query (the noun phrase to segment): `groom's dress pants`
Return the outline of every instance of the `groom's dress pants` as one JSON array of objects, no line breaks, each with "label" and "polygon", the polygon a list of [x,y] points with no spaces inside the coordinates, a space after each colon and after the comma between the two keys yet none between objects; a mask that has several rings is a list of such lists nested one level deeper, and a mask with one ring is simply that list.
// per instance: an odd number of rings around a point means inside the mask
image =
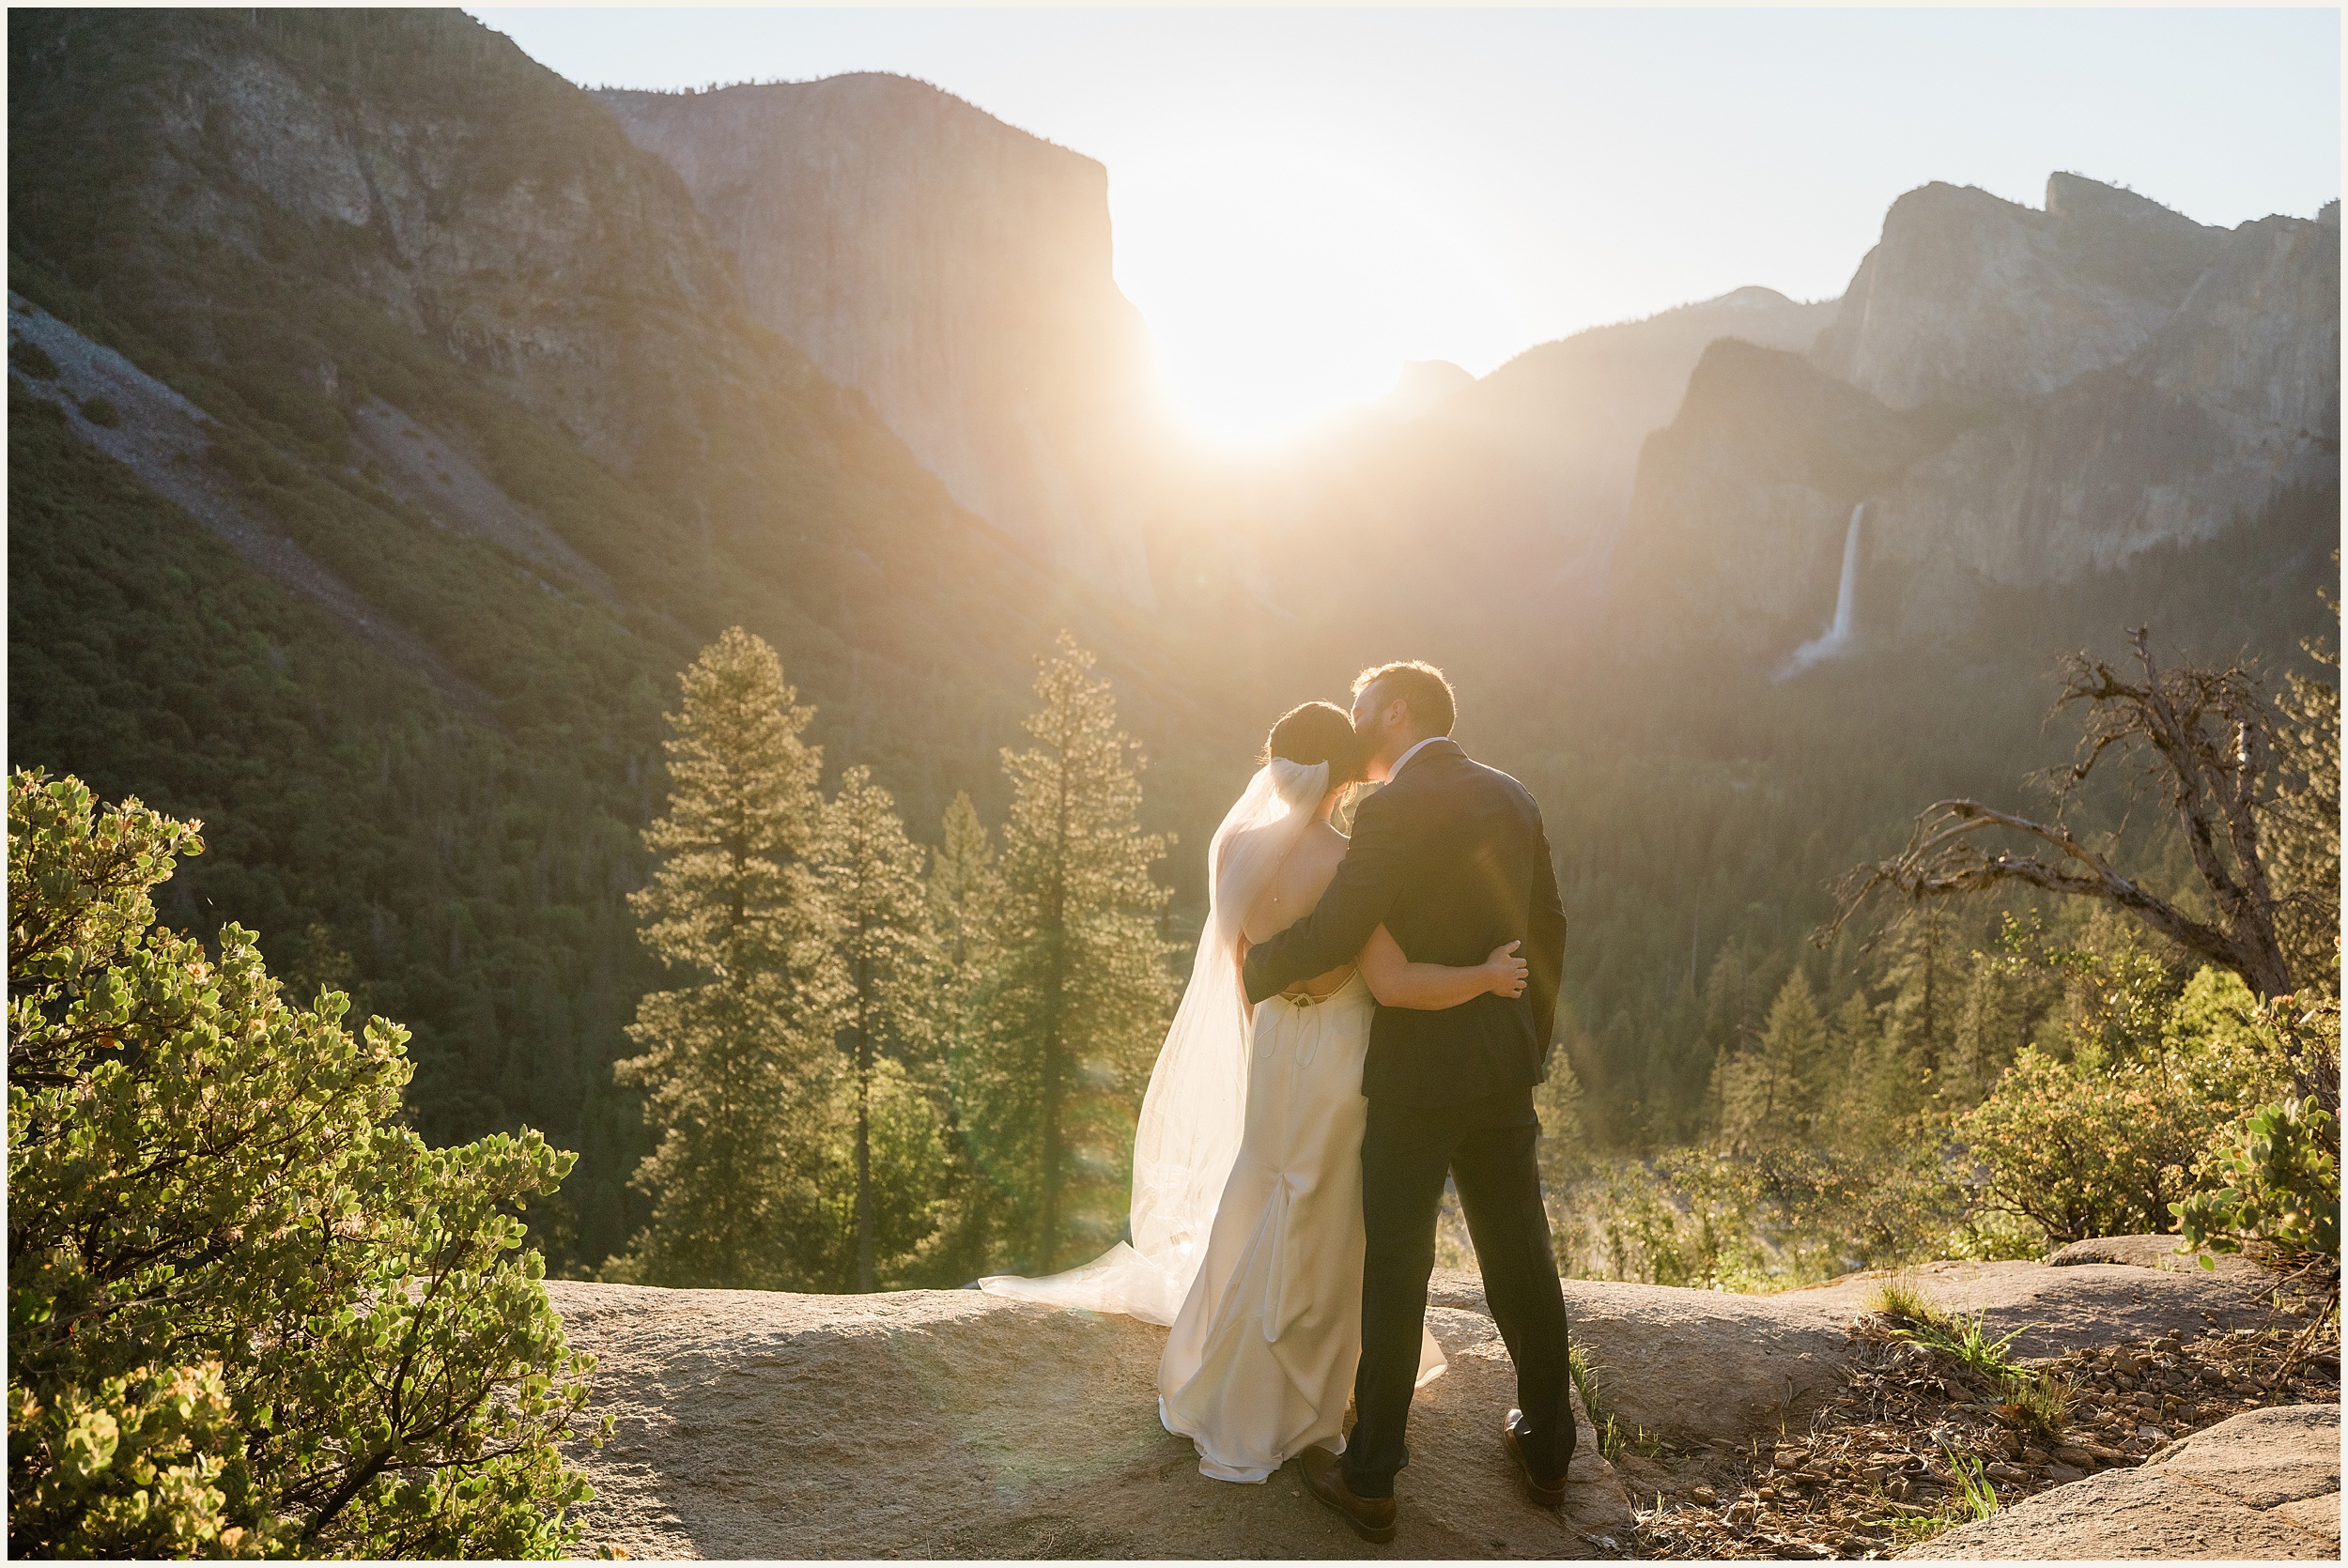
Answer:
[{"label": "groom's dress pants", "polygon": [[1458,1106],[1425,1110],[1372,1100],[1361,1152],[1366,1237],[1361,1356],[1355,1384],[1356,1422],[1340,1461],[1346,1483],[1360,1498],[1392,1497],[1394,1473],[1407,1463],[1405,1429],[1414,1387],[1439,1210],[1446,1176],[1455,1181],[1481,1271],[1486,1299],[1518,1374],[1520,1406],[1527,1418],[1519,1441],[1529,1464],[1544,1478],[1563,1475],[1573,1453],[1567,1316],[1539,1186],[1536,1154],[1539,1129],[1528,1088]]}]

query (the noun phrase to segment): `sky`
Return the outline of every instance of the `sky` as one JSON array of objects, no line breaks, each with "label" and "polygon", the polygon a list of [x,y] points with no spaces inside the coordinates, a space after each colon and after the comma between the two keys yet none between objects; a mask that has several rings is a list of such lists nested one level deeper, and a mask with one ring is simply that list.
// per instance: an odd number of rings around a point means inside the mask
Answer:
[{"label": "sky", "polygon": [[473,8],[470,12],[573,83],[665,88],[880,70],[918,77],[1106,165],[1119,284],[1149,321],[1171,405],[1203,434],[1243,444],[1277,439],[1389,389],[1406,361],[1445,359],[1481,376],[1533,345],[1755,284],[1804,300],[1840,296],[1897,194],[1933,180],[1972,185],[2036,208],[2056,169],[2124,185],[2204,223],[2231,225],[2276,212],[2308,216],[2340,193],[2341,43],[2338,10],[1166,9],[623,8]]}]

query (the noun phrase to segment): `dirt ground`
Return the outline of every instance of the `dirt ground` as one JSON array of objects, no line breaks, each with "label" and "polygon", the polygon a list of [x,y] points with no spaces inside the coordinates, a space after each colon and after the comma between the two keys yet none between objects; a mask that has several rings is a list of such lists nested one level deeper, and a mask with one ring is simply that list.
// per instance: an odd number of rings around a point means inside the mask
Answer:
[{"label": "dirt ground", "polygon": [[2072,1352],[2026,1363],[2069,1386],[2070,1411],[2057,1437],[2031,1432],[1993,1384],[1952,1356],[1897,1337],[1881,1318],[1854,1324],[1855,1353],[1842,1391],[1807,1421],[1750,1443],[1624,1451],[1615,1463],[1639,1514],[1631,1549],[1641,1558],[1885,1558],[1977,1515],[1965,1502],[1951,1456],[1976,1466],[2001,1507],[2104,1470],[2137,1466],[2164,1446],[2245,1411],[2278,1405],[2340,1401],[2337,1327],[2320,1350],[2291,1360],[2289,1352],[2309,1325],[2305,1316],[2278,1308],[2263,1326],[2226,1328],[2182,1320],[2154,1337]]}]

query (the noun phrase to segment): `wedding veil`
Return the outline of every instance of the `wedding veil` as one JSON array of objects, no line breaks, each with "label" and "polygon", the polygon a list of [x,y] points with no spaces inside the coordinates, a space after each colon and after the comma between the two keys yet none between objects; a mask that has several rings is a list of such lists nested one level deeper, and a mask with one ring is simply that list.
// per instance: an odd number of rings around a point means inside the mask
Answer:
[{"label": "wedding veil", "polygon": [[1274,759],[1259,771],[1218,828],[1210,846],[1210,907],[1190,980],[1155,1064],[1139,1115],[1133,1159],[1129,1237],[1089,1264],[1044,1279],[992,1275],[978,1282],[985,1291],[1058,1305],[1121,1313],[1166,1327],[1173,1324],[1205,1253],[1217,1207],[1242,1142],[1249,1076],[1251,1015],[1240,982],[1239,945],[1245,915],[1311,822],[1328,788],[1329,766]]}]

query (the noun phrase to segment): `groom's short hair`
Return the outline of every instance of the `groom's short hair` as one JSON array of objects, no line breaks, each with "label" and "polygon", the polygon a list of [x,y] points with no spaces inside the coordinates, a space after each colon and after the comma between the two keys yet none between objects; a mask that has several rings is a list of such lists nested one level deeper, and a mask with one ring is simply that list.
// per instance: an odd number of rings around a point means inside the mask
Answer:
[{"label": "groom's short hair", "polygon": [[1386,699],[1401,699],[1409,707],[1415,726],[1430,736],[1448,736],[1456,721],[1456,701],[1452,686],[1439,669],[1423,661],[1413,660],[1389,663],[1365,669],[1354,681],[1352,693],[1357,698],[1371,686],[1384,682]]}]

